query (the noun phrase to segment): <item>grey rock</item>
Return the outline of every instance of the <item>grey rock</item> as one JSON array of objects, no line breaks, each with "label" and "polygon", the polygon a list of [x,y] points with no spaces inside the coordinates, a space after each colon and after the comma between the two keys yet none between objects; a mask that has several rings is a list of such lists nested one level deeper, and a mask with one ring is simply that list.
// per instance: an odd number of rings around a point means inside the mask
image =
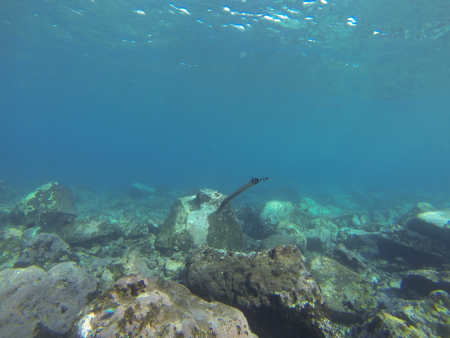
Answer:
[{"label": "grey rock", "polygon": [[226,205],[220,213],[215,213],[225,196],[216,191],[208,189],[202,189],[194,196],[179,198],[175,203],[169,216],[165,222],[157,236],[155,244],[156,248],[165,254],[172,254],[179,251],[187,252],[190,250],[203,245],[207,245],[218,249],[235,250],[241,250],[243,246],[243,233],[235,214],[230,205]]},{"label": "grey rock", "polygon": [[57,182],[50,182],[40,187],[23,199],[15,206],[11,212],[11,220],[16,224],[25,224],[29,226],[40,226],[44,231],[51,232],[63,225],[72,222],[77,216],[77,208],[71,190],[63,186]]},{"label": "grey rock", "polygon": [[68,333],[78,313],[95,295],[97,284],[94,278],[88,275],[82,268],[71,262],[59,263],[47,272],[40,268],[35,266],[22,269],[6,269],[0,272],[0,296],[2,300],[0,308],[0,337],[59,337]]},{"label": "grey rock", "polygon": [[106,219],[98,220],[78,219],[73,222],[63,225],[57,229],[56,233],[62,237],[65,241],[72,244],[83,245],[87,245],[91,242],[108,236],[113,237],[121,232],[117,223],[113,223]]},{"label": "grey rock", "polygon": [[205,248],[196,249],[187,259],[185,282],[191,291],[205,299],[219,301],[240,309],[246,316],[254,332],[259,335],[266,337],[334,337],[339,336],[332,326],[327,316],[324,301],[319,288],[306,267],[306,260],[299,250],[294,246],[277,247],[263,253],[243,254]]},{"label": "grey rock", "polygon": [[70,246],[66,243],[56,234],[40,233],[29,241],[14,266],[16,268],[22,268],[34,265],[41,267],[47,270],[58,263],[71,261],[79,263],[79,258],[73,251]]},{"label": "grey rock", "polygon": [[256,337],[250,330],[247,321],[241,312],[229,306],[215,302],[207,302],[191,294],[187,288],[175,282],[167,281],[157,277],[147,279],[141,276],[131,275],[120,279],[82,311],[79,315],[71,333],[71,337],[83,338],[92,337],[102,338],[121,337],[220,337],[228,338],[239,337]]}]

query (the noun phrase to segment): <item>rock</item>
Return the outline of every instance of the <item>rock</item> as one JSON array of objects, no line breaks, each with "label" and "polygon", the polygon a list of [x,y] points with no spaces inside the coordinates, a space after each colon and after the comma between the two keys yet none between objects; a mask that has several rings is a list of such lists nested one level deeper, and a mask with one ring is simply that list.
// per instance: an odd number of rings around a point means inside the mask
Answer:
[{"label": "rock", "polygon": [[447,245],[450,245],[450,211],[428,211],[420,214],[416,217],[407,222],[407,228],[428,237],[433,238]]},{"label": "rock", "polygon": [[307,239],[307,251],[320,251],[332,245],[336,241],[336,237],[338,230],[337,226],[331,222],[327,220],[321,219],[317,219],[313,221],[315,224],[315,228],[309,230],[304,233]]},{"label": "rock", "polygon": [[0,337],[63,337],[69,332],[71,325],[79,311],[88,303],[96,292],[96,280],[74,263],[67,262],[56,265],[47,272],[35,265],[24,269],[6,269],[0,272],[0,298],[2,302],[0,309]]},{"label": "rock", "polygon": [[401,291],[410,299],[416,299],[421,297],[425,297],[432,292],[438,290],[442,290],[450,294],[450,271],[442,271],[440,272],[432,270],[413,270],[406,273],[402,280],[401,287]]},{"label": "rock", "polygon": [[273,229],[266,229],[261,219],[259,211],[258,211],[251,207],[246,206],[238,210],[237,215],[242,227],[244,234],[254,239],[258,240],[266,238],[271,234]]},{"label": "rock", "polygon": [[155,194],[155,189],[151,187],[149,187],[141,183],[133,183],[131,187],[130,188],[128,193],[130,197],[136,199],[147,198]]},{"label": "rock", "polygon": [[178,251],[188,252],[190,250],[203,245],[207,245],[214,248],[230,250],[241,250],[243,247],[243,233],[232,208],[227,204],[220,213],[215,213],[225,196],[213,190],[207,189],[202,189],[194,196],[179,198],[175,203],[169,216],[164,223],[157,237],[155,244],[156,248],[166,254],[171,254]]},{"label": "rock", "polygon": [[336,261],[357,273],[360,273],[367,269],[367,267],[362,258],[358,254],[351,251],[347,249],[343,243],[339,243],[335,248],[333,253],[333,257]]},{"label": "rock", "polygon": [[396,260],[399,256],[408,266],[402,267],[407,270],[414,269],[419,269],[426,268],[430,266],[440,266],[445,263],[449,263],[449,250],[441,243],[423,236],[413,231],[402,228],[402,230],[394,231],[389,233],[381,234],[378,239],[377,246],[381,255],[388,260],[392,262]]},{"label": "rock", "polygon": [[432,211],[436,211],[436,209],[431,205],[427,203],[421,202],[422,203],[418,203],[415,207],[410,210],[403,216],[397,221],[398,224],[404,226],[411,220],[415,218],[420,214],[426,212]]},{"label": "rock", "polygon": [[376,247],[376,243],[380,236],[380,232],[369,232],[362,230],[358,230],[350,228],[345,227],[339,229],[337,236],[337,240],[344,243],[347,248],[352,249],[364,250],[365,252],[369,248]]},{"label": "rock", "polygon": [[23,233],[21,229],[9,227],[2,227],[0,230],[0,253],[1,251],[0,260],[0,271],[4,268],[9,268],[13,267],[19,257],[22,253],[23,249],[25,248],[26,242],[22,237]]},{"label": "rock", "polygon": [[371,318],[365,323],[364,328],[359,336],[361,338],[378,338],[382,337],[391,338],[402,338],[406,337],[417,338],[426,338],[430,336],[428,336],[420,330],[413,326],[411,324],[404,320],[394,316],[389,313],[385,312],[380,312]]},{"label": "rock", "polygon": [[450,337],[450,298],[449,294],[443,291],[434,291],[426,299],[419,301],[404,301],[404,305],[398,306],[394,311],[383,311],[368,319],[364,325],[360,329],[361,332],[358,337],[363,338],[375,338],[384,337],[395,338],[412,337],[416,338],[437,337]]},{"label": "rock", "polygon": [[299,211],[309,217],[315,218],[318,217],[335,217],[339,216],[342,212],[342,210],[336,207],[325,207],[317,203],[313,200],[309,198],[303,197],[299,203]]},{"label": "rock", "polygon": [[165,280],[155,277],[148,279],[141,276],[132,275],[120,279],[80,313],[71,332],[71,337],[83,338],[92,337],[102,338],[117,337],[220,337],[228,338],[239,337],[256,337],[250,330],[247,321],[241,312],[229,306],[215,302],[207,302],[191,294],[187,288],[175,282]]},{"label": "rock", "polygon": [[272,235],[262,241],[261,251],[268,250],[278,245],[282,246],[289,245],[294,245],[300,249],[304,251],[307,245],[307,238],[301,234],[296,235]]},{"label": "rock", "polygon": [[346,324],[362,322],[377,309],[377,302],[370,282],[361,275],[352,271],[330,258],[322,256],[319,256],[311,261],[311,272],[313,277],[319,285],[323,296],[326,300],[327,304],[332,320]]},{"label": "rock", "polygon": [[28,226],[40,226],[45,232],[52,232],[65,224],[73,222],[77,216],[77,208],[72,193],[70,189],[61,185],[57,182],[49,182],[31,193],[15,206],[11,212],[11,218],[14,223],[19,224],[25,224]]},{"label": "rock", "polygon": [[98,220],[77,219],[73,222],[65,224],[56,230],[56,233],[62,237],[67,242],[71,244],[82,245],[89,245],[92,241],[107,237],[116,237],[116,235],[120,233],[119,224],[110,222],[108,219]]},{"label": "rock", "polygon": [[148,267],[146,263],[142,258],[138,250],[132,250],[121,258],[115,260],[108,265],[108,269],[113,272],[114,271],[115,280],[127,275],[136,274],[149,278],[153,276],[154,274]]},{"label": "rock", "polygon": [[288,221],[292,222],[296,221],[296,214],[297,214],[295,205],[290,202],[274,201],[269,201],[271,202],[266,203],[260,214],[260,218],[262,222],[262,227],[260,230],[260,232],[265,235],[261,238],[269,237],[268,236],[275,233],[277,229],[279,222],[284,221]]},{"label": "rock", "polygon": [[208,300],[219,301],[237,308],[244,312],[254,332],[264,337],[335,337],[339,336],[332,326],[326,314],[326,308],[319,288],[306,267],[306,260],[299,250],[293,246],[278,246],[266,252],[247,254],[243,254],[205,248],[196,249],[186,260],[186,275],[185,282],[192,292]]},{"label": "rock", "polygon": [[24,268],[32,265],[36,265],[46,270],[59,263],[71,261],[74,262],[79,263],[79,258],[72,250],[70,246],[66,243],[56,234],[40,233],[29,241],[21,255],[18,259],[14,266],[16,268]]}]

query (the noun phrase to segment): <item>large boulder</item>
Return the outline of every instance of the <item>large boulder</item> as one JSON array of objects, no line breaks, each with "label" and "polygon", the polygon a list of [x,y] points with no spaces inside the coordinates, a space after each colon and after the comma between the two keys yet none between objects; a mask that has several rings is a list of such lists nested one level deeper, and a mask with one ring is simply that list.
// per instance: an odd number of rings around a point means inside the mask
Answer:
[{"label": "large boulder", "polygon": [[76,321],[70,337],[80,338],[95,337],[99,338],[120,337],[220,337],[228,338],[241,337],[256,337],[250,330],[247,321],[241,312],[229,306],[215,302],[207,302],[191,294],[187,288],[178,283],[154,277],[148,279],[137,275],[131,275],[122,278],[115,283],[81,312]]},{"label": "large boulder", "polygon": [[79,258],[73,251],[69,245],[65,242],[56,234],[41,233],[34,237],[26,244],[27,245],[13,267],[22,268],[34,265],[40,266],[46,270],[59,263],[71,261],[79,263]]},{"label": "large boulder", "polygon": [[420,214],[425,212],[436,211],[436,210],[431,204],[423,202],[419,203],[410,210],[397,221],[398,225],[404,226],[411,220],[415,218]]},{"label": "large boulder", "polygon": [[281,221],[285,221],[294,222],[297,220],[298,213],[296,208],[294,204],[290,202],[286,202],[274,200],[266,203],[260,214],[261,224],[261,228],[259,229],[259,233],[264,234],[263,238],[273,235],[277,231],[278,225]]},{"label": "large boulder", "polygon": [[327,302],[331,317],[334,321],[347,324],[362,322],[377,310],[377,302],[374,296],[374,291],[369,280],[357,273],[347,268],[330,258],[322,256],[314,258],[311,262],[311,269],[312,275],[319,285],[323,296]]},{"label": "large boulder", "polygon": [[14,223],[19,224],[24,224],[30,226],[38,226],[42,228],[47,232],[52,232],[62,225],[72,222],[77,216],[77,208],[71,190],[63,186],[57,182],[50,182],[40,187],[23,199],[15,206],[11,212],[11,218]]},{"label": "large boulder", "polygon": [[414,231],[403,228],[399,230],[380,234],[377,241],[377,247],[382,257],[391,262],[395,262],[401,260],[408,266],[402,267],[409,269],[424,269],[450,263],[450,257],[449,250],[445,245],[438,241],[421,235]]},{"label": "large boulder", "polygon": [[416,338],[437,337],[450,337],[450,295],[441,289],[430,293],[425,299],[414,301],[402,301],[393,309],[380,312],[368,319],[364,325],[360,328],[358,337],[363,338],[375,338],[384,337],[395,338],[412,337]]},{"label": "large boulder", "polygon": [[175,203],[168,218],[167,218],[158,235],[155,244],[156,248],[165,253],[171,254],[178,251],[187,252],[197,247],[205,245],[215,248],[229,250],[241,250],[243,247],[243,233],[239,223],[233,210],[228,204],[220,212],[216,212],[221,202],[224,200],[225,196],[216,191],[208,189],[202,189],[194,196],[179,198]]},{"label": "large boulder", "polygon": [[410,229],[425,236],[435,239],[442,242],[448,246],[450,243],[450,211],[428,211],[420,214],[415,218],[408,221],[407,226]]},{"label": "large boulder", "polygon": [[69,332],[71,325],[79,311],[96,295],[97,285],[95,278],[87,274],[84,269],[71,262],[57,264],[47,272],[39,267],[33,266],[22,269],[9,268],[0,272],[0,297],[1,301],[0,312],[0,337],[63,337]]},{"label": "large boulder", "polygon": [[264,337],[334,337],[338,336],[327,316],[325,304],[319,288],[306,267],[306,259],[295,246],[278,246],[268,251],[259,253],[245,254],[229,252],[207,248],[200,248],[195,251],[187,258],[185,282],[191,291],[205,299],[219,301],[237,308],[244,312],[254,332]]},{"label": "large boulder", "polygon": [[78,219],[73,222],[68,223],[63,225],[56,230],[56,233],[62,237],[67,242],[71,244],[89,246],[89,244],[102,239],[109,238],[111,239],[116,237],[120,232],[119,226],[117,222],[111,222],[107,219],[94,220],[86,219]]}]

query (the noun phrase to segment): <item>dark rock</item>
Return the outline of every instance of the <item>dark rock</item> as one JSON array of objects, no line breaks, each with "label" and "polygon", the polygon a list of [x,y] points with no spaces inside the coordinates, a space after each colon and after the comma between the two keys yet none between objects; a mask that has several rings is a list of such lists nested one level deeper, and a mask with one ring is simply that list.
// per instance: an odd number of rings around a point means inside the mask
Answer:
[{"label": "dark rock", "polygon": [[216,212],[221,202],[224,200],[225,196],[213,190],[207,189],[202,189],[194,196],[179,198],[173,207],[171,213],[164,223],[159,232],[155,244],[157,249],[168,255],[178,251],[187,252],[192,249],[204,245],[220,249],[233,250],[241,250],[243,247],[243,233],[235,214],[230,205],[226,205],[218,214]]},{"label": "dark rock", "polygon": [[85,338],[94,336],[99,338],[120,337],[236,337],[256,337],[251,332],[246,319],[240,311],[226,305],[215,302],[209,303],[191,294],[188,289],[180,284],[155,277],[148,279],[134,275],[120,279],[80,313],[71,333],[71,337]]},{"label": "dark rock", "polygon": [[387,337],[391,338],[410,337],[418,338],[437,337],[450,337],[450,295],[444,291],[434,291],[426,299],[418,301],[405,301],[394,310],[390,311],[383,311],[368,319],[365,324],[361,327],[358,337],[363,338],[372,338]]},{"label": "dark rock", "polygon": [[432,211],[436,211],[436,209],[431,205],[427,203],[421,202],[422,203],[418,203],[415,207],[410,210],[403,216],[397,221],[398,224],[404,226],[411,220],[415,218],[420,214],[426,212]]},{"label": "dark rock", "polygon": [[441,271],[441,272],[430,270],[414,270],[412,271],[408,271],[402,280],[401,287],[402,291],[406,297],[411,299],[415,299],[428,296],[432,291],[441,290],[445,291],[450,294],[450,271]]},{"label": "dark rock", "polygon": [[251,207],[247,206],[238,210],[237,215],[242,225],[243,232],[248,236],[254,239],[263,239],[268,237],[272,232],[273,234],[273,229],[266,229],[261,219],[259,211],[258,211]]},{"label": "dark rock", "polygon": [[406,227],[423,235],[437,240],[447,245],[450,245],[450,211],[432,211],[426,212],[420,214],[416,217],[407,222]]},{"label": "dark rock", "polygon": [[336,247],[333,253],[333,258],[338,262],[350,269],[358,273],[359,273],[367,269],[367,267],[362,258],[357,254],[347,249],[344,244],[340,243]]},{"label": "dark rock", "polygon": [[41,233],[30,240],[14,266],[16,268],[24,268],[32,265],[36,265],[46,270],[58,263],[71,261],[79,263],[79,258],[72,250],[70,246],[66,243],[56,234]]},{"label": "dark rock", "polygon": [[47,272],[35,265],[24,269],[6,269],[0,272],[0,298],[2,302],[0,309],[0,337],[63,337],[69,332],[71,325],[79,311],[91,300],[96,291],[96,280],[74,263],[68,262],[58,264]]},{"label": "dark rock", "polygon": [[51,232],[63,225],[72,222],[77,216],[77,208],[74,201],[73,195],[70,189],[61,185],[57,182],[51,182],[39,187],[35,192],[31,193],[15,206],[11,212],[11,220],[17,224],[24,224],[28,226],[40,226],[45,232]]},{"label": "dark rock", "polygon": [[325,304],[318,286],[306,268],[306,260],[299,250],[294,246],[282,247],[278,246],[267,252],[248,254],[249,255],[205,248],[196,249],[187,259],[185,282],[194,293],[208,300],[216,300],[235,307],[244,312],[254,332],[263,337],[333,337],[338,336],[327,317]]},{"label": "dark rock", "polygon": [[370,315],[377,310],[377,302],[374,296],[374,291],[369,280],[363,276],[347,268],[330,258],[321,256],[314,258],[311,262],[311,273],[319,285],[328,307],[332,320],[338,322],[346,324],[361,323]]},{"label": "dark rock", "polygon": [[429,266],[438,266],[449,262],[449,256],[448,249],[439,242],[425,237],[413,231],[405,229],[383,234],[380,236],[377,242],[377,246],[381,255],[388,260],[392,262],[400,258],[409,265],[402,267],[406,270],[427,268]]},{"label": "dark rock", "polygon": [[337,235],[337,241],[344,243],[346,247],[352,250],[356,249],[361,250],[366,250],[367,248],[371,248],[376,247],[376,243],[380,236],[380,232],[369,232],[362,230],[358,230],[350,228],[341,228]]}]

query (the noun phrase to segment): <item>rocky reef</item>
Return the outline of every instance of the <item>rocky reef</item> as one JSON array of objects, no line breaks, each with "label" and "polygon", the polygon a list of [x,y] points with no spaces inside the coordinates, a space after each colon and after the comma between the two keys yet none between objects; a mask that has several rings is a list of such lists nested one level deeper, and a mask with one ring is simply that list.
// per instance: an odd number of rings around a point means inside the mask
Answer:
[{"label": "rocky reef", "polygon": [[450,337],[450,225],[449,201],[424,202],[426,196],[406,194],[389,198],[386,194],[365,194],[360,191],[340,196],[331,192],[319,196],[321,203],[310,197],[301,197],[297,201],[252,199],[235,210],[230,203],[217,213],[218,207],[227,196],[210,189],[201,189],[184,197],[182,193],[136,183],[122,192],[95,193],[88,189],[66,187],[57,182],[50,182],[23,196],[1,180],[0,207],[0,294],[2,301],[0,312],[0,336],[59,337],[163,336],[192,337],[339,337]]}]

